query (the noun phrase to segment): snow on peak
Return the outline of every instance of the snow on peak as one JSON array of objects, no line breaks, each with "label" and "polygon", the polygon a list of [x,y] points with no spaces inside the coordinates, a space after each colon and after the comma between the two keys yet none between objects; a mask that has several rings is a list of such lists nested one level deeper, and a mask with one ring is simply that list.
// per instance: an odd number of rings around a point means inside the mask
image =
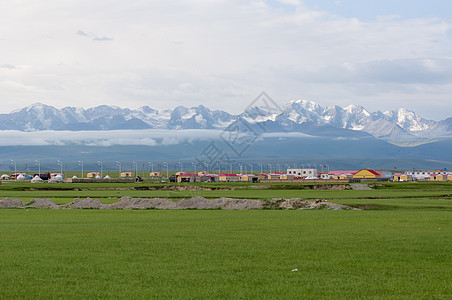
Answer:
[{"label": "snow on peak", "polygon": [[224,128],[230,125],[238,117],[242,117],[250,123],[273,122],[280,126],[290,128],[289,124],[300,124],[308,122],[315,124],[326,124],[334,127],[367,131],[370,125],[378,121],[385,121],[408,132],[428,130],[435,126],[436,122],[423,119],[412,111],[405,108],[382,112],[378,111],[371,113],[361,106],[357,105],[350,105],[343,108],[338,106],[322,106],[313,101],[300,99],[291,101],[284,106],[283,112],[273,113],[255,106],[240,115],[232,115],[224,111],[217,110],[213,111],[201,105],[189,108],[182,106],[161,111],[145,106],[136,109],[132,109],[103,105],[87,109],[72,107],[67,107],[59,109],[41,103],[37,103],[12,113],[10,119],[11,129],[25,130],[29,131],[50,129],[65,130],[81,130],[87,128],[93,128],[107,130],[124,126],[135,126],[140,129],[147,125],[151,128],[190,128],[198,124],[203,128]]},{"label": "snow on peak", "polygon": [[42,103],[38,102],[37,102],[27,107],[27,111],[34,110],[42,110],[48,107],[50,107]]}]

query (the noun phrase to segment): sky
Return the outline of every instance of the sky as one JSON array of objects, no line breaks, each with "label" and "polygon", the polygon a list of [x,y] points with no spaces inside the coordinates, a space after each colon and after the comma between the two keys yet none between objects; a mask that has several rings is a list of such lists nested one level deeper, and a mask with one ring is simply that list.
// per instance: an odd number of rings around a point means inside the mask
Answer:
[{"label": "sky", "polygon": [[263,90],[280,106],[292,100],[306,99],[325,105],[361,105],[371,111],[407,108],[428,119],[439,120],[452,116],[452,1],[440,0],[384,0],[376,1],[342,0],[186,0],[162,1],[158,0],[17,0],[0,2],[0,114],[39,102],[59,108],[70,106],[87,108],[104,104],[133,108],[148,106],[157,109],[203,105],[212,109],[220,109],[233,113],[241,113]]}]

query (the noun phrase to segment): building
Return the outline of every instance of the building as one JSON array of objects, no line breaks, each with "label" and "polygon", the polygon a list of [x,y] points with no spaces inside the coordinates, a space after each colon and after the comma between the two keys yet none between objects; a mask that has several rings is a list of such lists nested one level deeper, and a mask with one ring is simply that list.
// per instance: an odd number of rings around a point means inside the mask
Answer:
[{"label": "building", "polygon": [[245,182],[254,182],[253,178],[257,178],[257,176],[253,174],[246,174],[238,176],[240,177],[240,181]]},{"label": "building", "polygon": [[200,176],[202,182],[217,182],[219,181],[219,177],[221,177],[217,174],[207,174]]},{"label": "building", "polygon": [[376,171],[381,174],[381,178],[386,178],[388,179],[393,178],[393,173],[388,171]]},{"label": "building", "polygon": [[220,182],[235,182],[240,181],[240,177],[238,175],[234,174],[226,173],[222,173],[224,174],[220,174],[218,179],[219,179]]},{"label": "building", "polygon": [[354,174],[353,173],[353,178],[356,179],[377,179],[381,178],[381,174],[373,170],[369,169],[362,169],[360,170]]},{"label": "building", "polygon": [[121,172],[120,177],[123,178],[131,178],[133,177],[133,173],[131,172]]},{"label": "building", "polygon": [[409,174],[403,173],[396,173],[395,175],[394,173],[393,180],[396,181],[413,181],[413,176]]},{"label": "building", "polygon": [[91,172],[87,173],[87,178],[100,178],[100,173],[98,172]]},{"label": "building", "polygon": [[197,182],[201,181],[199,176],[197,174],[193,174],[183,173],[184,174],[176,175],[177,179],[177,182]]},{"label": "building", "polygon": [[268,174],[267,175],[267,179],[272,180],[280,180],[281,178],[282,173],[270,173]]},{"label": "building", "polygon": [[433,181],[445,181],[452,180],[452,173],[448,172],[442,172],[440,173],[434,173],[430,175],[430,180]]},{"label": "building", "polygon": [[326,175],[326,173],[321,175],[321,179],[352,179],[354,174],[358,172],[357,171],[343,170],[338,170],[336,171],[329,171]]},{"label": "building", "polygon": [[323,173],[321,174],[320,175],[320,179],[328,180],[329,179],[335,179],[334,176],[334,175],[327,173]]},{"label": "building", "polygon": [[152,177],[161,177],[161,172],[150,172],[149,176]]},{"label": "building", "polygon": [[432,171],[428,171],[422,170],[424,171],[408,171],[404,173],[413,177],[413,180],[430,180],[431,175],[435,174],[437,172]]},{"label": "building", "polygon": [[317,170],[316,168],[290,168],[288,169],[287,170],[287,174],[292,175],[296,178],[313,177],[318,177]]},{"label": "building", "polygon": [[281,180],[291,180],[295,179],[295,175],[291,174],[281,174],[280,177]]}]

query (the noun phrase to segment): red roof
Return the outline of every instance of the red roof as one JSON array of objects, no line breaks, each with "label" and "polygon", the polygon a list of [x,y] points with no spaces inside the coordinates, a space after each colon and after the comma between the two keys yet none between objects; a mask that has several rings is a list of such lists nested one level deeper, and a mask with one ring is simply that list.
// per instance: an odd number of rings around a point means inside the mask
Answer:
[{"label": "red roof", "polygon": [[[381,174],[373,170],[369,169],[362,169],[365,170],[375,175],[381,176]],[[360,171],[362,171],[361,169]]]},{"label": "red roof", "polygon": [[359,171],[340,170],[336,171],[332,171],[328,172],[328,175],[340,176],[341,175],[353,175]]}]

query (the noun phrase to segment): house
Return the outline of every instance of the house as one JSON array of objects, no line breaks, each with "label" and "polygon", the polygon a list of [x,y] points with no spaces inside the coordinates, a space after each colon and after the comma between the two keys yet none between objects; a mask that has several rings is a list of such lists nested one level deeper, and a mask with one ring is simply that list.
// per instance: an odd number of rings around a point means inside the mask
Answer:
[{"label": "house", "polygon": [[395,175],[394,173],[393,180],[396,181],[413,181],[413,176],[409,174],[401,173],[396,173]]},{"label": "house", "polygon": [[452,177],[452,174],[444,173],[438,173],[436,174],[431,174],[430,176],[430,180],[433,181],[446,181],[451,180],[448,178]]},{"label": "house", "polygon": [[133,173],[131,172],[121,172],[120,177],[123,178],[131,178],[133,177]]},{"label": "house", "polygon": [[287,170],[287,174],[292,175],[296,178],[311,177],[316,177],[318,176],[316,168],[288,168]]},{"label": "house", "polygon": [[327,175],[323,174],[321,175],[323,175],[322,179],[352,179],[354,174],[358,171],[342,170],[338,170],[336,171],[329,171]]},{"label": "house", "polygon": [[424,171],[420,170],[422,171],[408,171],[404,173],[412,176],[414,180],[430,180],[430,176],[433,174],[436,174],[436,172],[432,171],[428,171],[422,170]]},{"label": "house", "polygon": [[246,174],[238,176],[240,177],[240,181],[245,182],[253,182],[253,178],[257,178],[257,176],[253,174]]},{"label": "house", "polygon": [[360,170],[354,174],[353,173],[353,178],[356,179],[376,179],[381,178],[381,174],[373,170],[369,169],[362,169]]},{"label": "house", "polygon": [[176,175],[177,179],[177,182],[198,182],[200,181],[200,177],[196,174],[192,174],[184,173],[182,174]]},{"label": "house", "polygon": [[281,177],[282,173],[270,173],[268,174],[267,175],[267,179],[271,179],[269,180],[275,179],[279,179],[277,180],[281,179]]},{"label": "house", "polygon": [[98,172],[90,172],[88,173],[87,174],[87,178],[98,178],[100,177],[100,173]]},{"label": "house", "polygon": [[267,174],[264,174],[262,173],[257,175],[257,180],[260,181],[266,179],[267,179]]},{"label": "house", "polygon": [[221,177],[217,174],[206,174],[202,176],[200,176],[202,182],[217,182],[219,181],[219,177]]},{"label": "house", "polygon": [[320,179],[328,180],[329,179],[334,179],[334,175],[327,173],[324,173],[320,174]]},{"label": "house", "polygon": [[378,171],[378,173],[380,173],[382,178],[389,178],[387,179],[393,178],[393,173],[388,171]]},{"label": "house", "polygon": [[280,177],[280,179],[285,180],[293,180],[295,177],[295,175],[291,174],[281,174]]},{"label": "house", "polygon": [[222,173],[224,174],[220,174],[218,180],[221,182],[235,182],[240,181],[240,177],[238,175],[234,174],[226,173]]}]

